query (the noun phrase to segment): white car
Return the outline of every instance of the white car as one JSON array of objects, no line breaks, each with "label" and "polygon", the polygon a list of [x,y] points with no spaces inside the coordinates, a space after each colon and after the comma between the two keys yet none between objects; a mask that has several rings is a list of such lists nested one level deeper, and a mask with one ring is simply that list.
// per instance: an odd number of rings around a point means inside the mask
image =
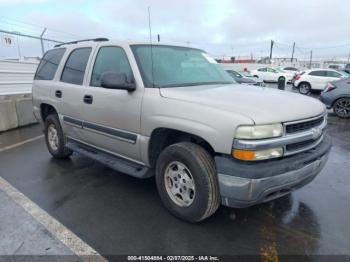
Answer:
[{"label": "white car", "polygon": [[345,75],[344,75],[339,72],[335,70],[329,69],[310,69],[312,70],[307,70],[297,75],[296,76],[294,80],[294,86],[298,89],[301,94],[305,94],[305,95],[309,94],[313,90],[323,90],[325,86],[326,86],[328,82],[331,82],[345,77]]},{"label": "white car", "polygon": [[263,67],[252,70],[251,73],[252,75],[264,81],[269,82],[277,82],[283,77],[285,78],[287,82],[290,82],[292,79],[294,75],[294,73],[289,73],[277,68]]}]

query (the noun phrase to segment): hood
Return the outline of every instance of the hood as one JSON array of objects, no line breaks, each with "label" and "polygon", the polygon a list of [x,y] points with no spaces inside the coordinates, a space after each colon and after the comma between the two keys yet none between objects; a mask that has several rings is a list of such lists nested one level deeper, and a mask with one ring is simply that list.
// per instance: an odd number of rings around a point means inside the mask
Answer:
[{"label": "hood", "polygon": [[275,123],[298,120],[316,116],[322,114],[325,110],[325,106],[319,101],[313,98],[303,95],[285,91],[264,87],[234,84],[230,85],[209,85],[181,87],[163,88],[160,89],[161,96],[171,99],[175,99],[192,103],[195,103],[214,108],[247,116],[253,120],[257,124],[262,124]]}]

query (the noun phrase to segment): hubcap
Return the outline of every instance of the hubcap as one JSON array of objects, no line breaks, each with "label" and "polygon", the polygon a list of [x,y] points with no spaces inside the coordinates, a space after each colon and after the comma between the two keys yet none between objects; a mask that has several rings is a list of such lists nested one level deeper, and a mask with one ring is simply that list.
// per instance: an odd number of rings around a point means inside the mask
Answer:
[{"label": "hubcap", "polygon": [[167,167],[165,171],[164,181],[167,192],[172,201],[176,204],[181,207],[186,207],[190,206],[193,202],[195,197],[195,186],[193,177],[189,169],[183,163],[176,161],[172,161]]},{"label": "hubcap", "polygon": [[58,150],[59,139],[58,137],[57,130],[54,124],[50,124],[48,128],[48,142],[51,149],[55,151]]},{"label": "hubcap", "polygon": [[343,99],[339,99],[334,106],[334,111],[335,109],[336,114],[342,117],[349,117],[350,115],[350,99],[344,98]]}]

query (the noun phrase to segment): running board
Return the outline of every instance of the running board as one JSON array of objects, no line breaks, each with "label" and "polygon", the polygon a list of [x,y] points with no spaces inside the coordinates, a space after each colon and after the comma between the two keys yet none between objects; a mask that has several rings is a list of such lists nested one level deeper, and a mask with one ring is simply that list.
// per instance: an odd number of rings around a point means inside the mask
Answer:
[{"label": "running board", "polygon": [[148,167],[133,162],[100,150],[90,146],[69,139],[67,144],[65,146],[73,151],[95,160],[117,171],[139,178],[147,178],[152,176],[153,174]]}]

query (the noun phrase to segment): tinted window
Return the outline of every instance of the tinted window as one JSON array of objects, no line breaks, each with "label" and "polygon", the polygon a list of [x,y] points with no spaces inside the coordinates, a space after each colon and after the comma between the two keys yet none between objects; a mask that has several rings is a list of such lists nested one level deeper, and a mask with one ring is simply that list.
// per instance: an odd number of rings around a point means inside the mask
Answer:
[{"label": "tinted window", "polygon": [[242,75],[241,75],[237,72],[233,70],[226,70],[232,77],[237,78],[242,78]]},{"label": "tinted window", "polygon": [[314,76],[320,76],[324,77],[327,76],[327,72],[326,71],[322,71],[320,70],[318,71],[313,71],[309,73],[309,75]]},{"label": "tinted window", "polygon": [[83,80],[86,68],[87,63],[91,52],[91,48],[79,48],[72,51],[66,63],[61,77],[61,81],[68,83],[80,85],[83,83]]},{"label": "tinted window", "polygon": [[259,68],[258,71],[263,72],[267,72],[267,69],[265,68]]},{"label": "tinted window", "polygon": [[123,49],[119,47],[101,47],[97,55],[94,66],[92,74],[90,86],[97,86],[97,87],[101,86],[101,76],[106,72],[112,72],[123,73],[127,75],[128,82],[133,82],[132,71],[127,57]]},{"label": "tinted window", "polygon": [[46,52],[41,61],[36,72],[34,79],[37,80],[52,80],[54,77],[57,70],[57,68],[62,58],[65,51],[65,48],[59,48],[61,49],[56,49]]},{"label": "tinted window", "polygon": [[327,71],[327,76],[330,77],[340,78],[342,75],[340,73],[332,71]]},{"label": "tinted window", "polygon": [[294,71],[298,71],[298,69],[297,68],[289,67],[285,67],[284,70]]},{"label": "tinted window", "polygon": [[276,70],[271,68],[267,68],[268,73],[269,72],[276,73],[278,72]]}]

